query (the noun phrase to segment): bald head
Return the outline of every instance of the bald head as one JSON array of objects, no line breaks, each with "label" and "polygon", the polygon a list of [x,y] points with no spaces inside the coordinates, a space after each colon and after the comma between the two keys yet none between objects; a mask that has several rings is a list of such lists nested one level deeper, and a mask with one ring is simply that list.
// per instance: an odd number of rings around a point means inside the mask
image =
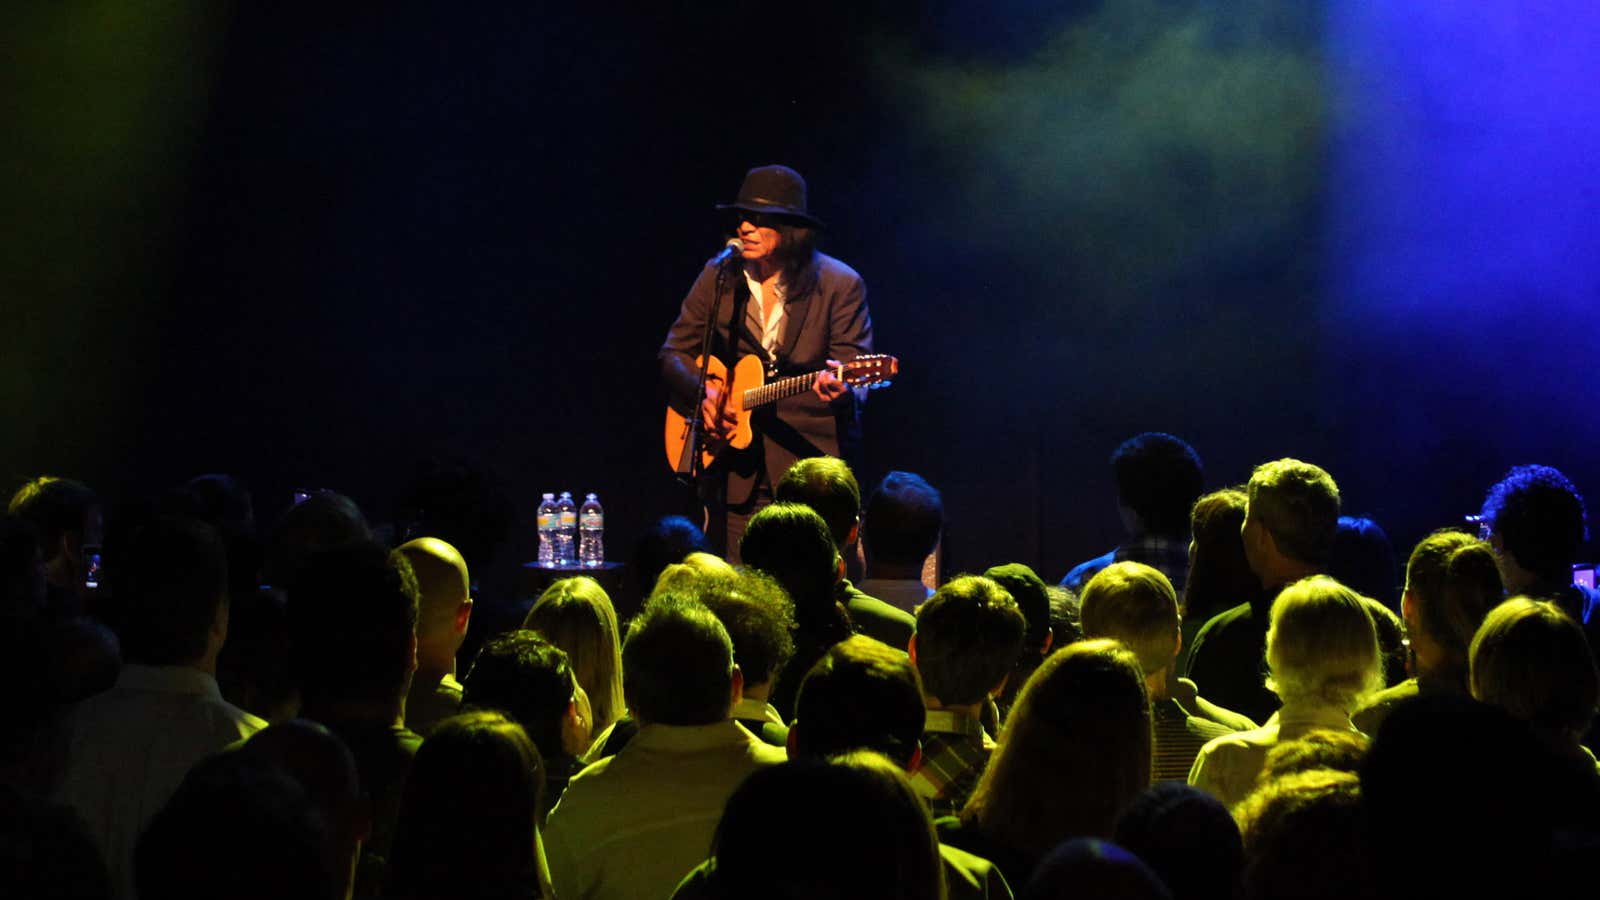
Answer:
[{"label": "bald head", "polygon": [[471,606],[469,573],[465,560],[451,544],[436,538],[422,537],[403,544],[397,549],[410,563],[417,579],[421,596],[417,626],[419,653],[424,652],[421,645],[446,643],[452,655],[464,634]]}]

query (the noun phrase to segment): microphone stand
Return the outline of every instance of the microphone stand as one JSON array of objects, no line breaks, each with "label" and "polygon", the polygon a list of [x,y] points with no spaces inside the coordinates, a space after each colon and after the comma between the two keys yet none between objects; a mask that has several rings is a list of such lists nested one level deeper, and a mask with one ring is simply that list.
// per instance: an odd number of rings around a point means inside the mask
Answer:
[{"label": "microphone stand", "polygon": [[675,470],[680,480],[689,485],[695,484],[703,472],[701,448],[703,416],[702,409],[713,340],[720,310],[723,292],[729,272],[726,262],[719,265],[714,287],[714,300],[703,333],[696,391],[692,402],[691,413],[687,418],[689,425],[689,433],[685,441],[683,454]]}]

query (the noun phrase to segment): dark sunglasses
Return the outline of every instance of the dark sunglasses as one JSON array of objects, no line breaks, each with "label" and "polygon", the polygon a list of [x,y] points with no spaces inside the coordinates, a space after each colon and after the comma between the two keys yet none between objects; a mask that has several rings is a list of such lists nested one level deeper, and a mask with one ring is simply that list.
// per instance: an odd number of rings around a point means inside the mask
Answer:
[{"label": "dark sunglasses", "polygon": [[785,223],[785,219],[778,215],[740,210],[732,210],[729,214],[729,226],[731,230],[736,230],[743,223],[747,222],[758,228],[773,228]]}]

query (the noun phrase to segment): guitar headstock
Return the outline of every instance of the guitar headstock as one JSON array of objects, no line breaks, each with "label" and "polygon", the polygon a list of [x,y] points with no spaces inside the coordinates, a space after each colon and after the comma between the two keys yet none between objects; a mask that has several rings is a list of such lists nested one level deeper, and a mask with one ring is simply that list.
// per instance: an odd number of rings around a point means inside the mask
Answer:
[{"label": "guitar headstock", "polygon": [[899,364],[896,357],[885,354],[871,354],[857,357],[853,360],[842,363],[839,370],[839,377],[847,384],[853,387],[879,388],[888,386],[899,372]]}]

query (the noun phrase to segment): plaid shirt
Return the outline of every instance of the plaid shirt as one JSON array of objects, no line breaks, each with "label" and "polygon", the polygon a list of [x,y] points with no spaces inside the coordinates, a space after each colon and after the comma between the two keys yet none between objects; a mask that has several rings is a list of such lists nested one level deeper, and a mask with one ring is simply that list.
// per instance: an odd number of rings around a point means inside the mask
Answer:
[{"label": "plaid shirt", "polygon": [[1117,547],[1114,555],[1115,561],[1130,561],[1142,563],[1157,569],[1167,576],[1177,594],[1181,597],[1185,587],[1189,555],[1189,540],[1154,535],[1147,535]]},{"label": "plaid shirt", "polygon": [[911,778],[912,787],[929,805],[934,818],[959,814],[976,786],[995,744],[975,717],[946,710],[930,710],[926,712],[925,730],[922,737],[922,765]]}]

